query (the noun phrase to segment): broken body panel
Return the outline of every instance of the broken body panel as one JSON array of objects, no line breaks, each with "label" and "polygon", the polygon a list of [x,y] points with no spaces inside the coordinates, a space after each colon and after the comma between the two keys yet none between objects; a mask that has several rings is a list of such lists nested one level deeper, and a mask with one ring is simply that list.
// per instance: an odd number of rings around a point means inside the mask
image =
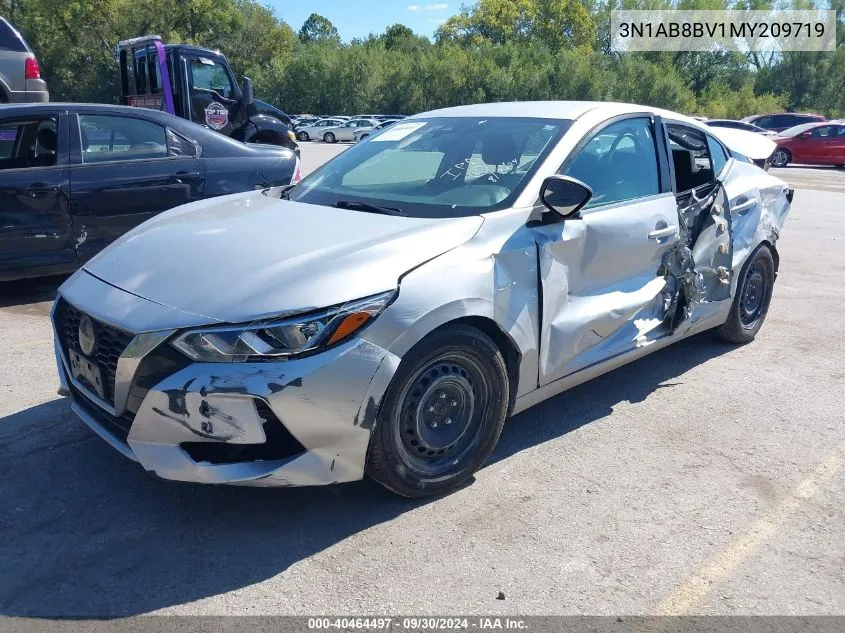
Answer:
[{"label": "broken body panel", "polygon": [[[541,180],[555,173],[582,139],[603,122],[632,108],[606,103],[595,110],[586,107],[528,183],[512,208],[477,216],[444,220],[380,216],[271,199],[259,192],[177,209],[130,233],[69,280],[60,290],[62,298],[97,319],[140,336],[223,322],[246,323],[273,315],[303,313],[398,287],[397,296],[374,321],[347,342],[310,356],[265,363],[190,363],[151,386],[139,403],[126,441],[109,443],[165,478],[190,481],[268,485],[325,484],[362,478],[370,436],[393,376],[406,353],[438,327],[460,320],[486,329],[506,352],[513,386],[512,412],[521,411],[563,390],[697,332],[720,325],[726,320],[742,268],[761,243],[775,244],[793,195],[784,183],[749,163],[729,159],[712,185],[679,194],[665,181],[659,194],[632,202],[585,209],[579,217],[540,223],[528,221],[538,212],[537,194]],[[302,452],[282,458],[225,463],[199,457],[194,443],[254,446],[266,441],[269,418],[275,418],[295,439]],[[174,245],[173,253],[152,272],[137,267],[156,251],[161,239]],[[117,374],[131,387],[136,359],[120,357]],[[57,338],[57,356],[64,387],[73,386],[67,360]],[[109,433],[94,416],[81,410],[80,416],[101,435]],[[653,111],[658,116],[703,130],[699,125],[671,113]],[[186,242],[192,267],[187,269],[177,243]],[[217,254],[247,242],[228,258]],[[661,156],[670,176],[673,172],[665,153]],[[284,231],[290,238],[282,244],[277,236]],[[215,234],[215,222],[228,228]]]}]

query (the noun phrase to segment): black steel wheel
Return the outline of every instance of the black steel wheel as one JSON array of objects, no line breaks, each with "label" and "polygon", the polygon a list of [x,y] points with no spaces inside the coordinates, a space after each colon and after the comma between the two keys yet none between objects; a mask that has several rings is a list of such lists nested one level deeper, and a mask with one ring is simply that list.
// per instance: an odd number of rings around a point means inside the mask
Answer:
[{"label": "black steel wheel", "polygon": [[772,295],[775,278],[775,267],[771,252],[767,246],[762,245],[752,255],[746,263],[739,279],[733,303],[727,321],[719,329],[720,336],[726,340],[735,343],[747,343],[753,341],[762,326],[768,311]]},{"label": "black steel wheel", "polygon": [[493,341],[481,331],[463,324],[441,328],[418,344],[405,356],[386,396],[372,438],[366,473],[387,488],[403,496],[420,497],[442,494],[460,487],[486,461],[496,444],[506,416],[509,400],[509,385],[506,365],[501,352]]},{"label": "black steel wheel", "polygon": [[774,167],[786,167],[791,160],[791,156],[788,150],[784,149],[777,149],[773,154],[771,160],[771,165]]}]

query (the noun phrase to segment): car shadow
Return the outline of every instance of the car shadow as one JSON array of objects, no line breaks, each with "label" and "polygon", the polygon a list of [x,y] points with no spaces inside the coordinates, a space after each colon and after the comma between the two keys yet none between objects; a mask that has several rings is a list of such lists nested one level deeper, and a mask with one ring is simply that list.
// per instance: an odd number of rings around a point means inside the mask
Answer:
[{"label": "car shadow", "polygon": [[14,281],[0,282],[0,308],[30,305],[45,302],[51,302],[55,299],[59,286],[67,279],[68,275],[56,275],[52,276],[18,280]]},{"label": "car shadow", "polygon": [[[115,452],[71,415],[67,401],[58,399],[0,419],[0,458],[5,468],[0,489],[2,536],[0,543],[0,615],[42,617],[102,617],[134,615],[202,599],[262,582],[355,534],[421,506],[424,502],[402,499],[367,481],[322,488],[274,489],[179,484],[159,480]],[[514,417],[506,426],[490,463],[508,459],[526,448],[554,439],[611,413],[619,402],[641,402],[657,389],[670,388],[686,370],[735,348],[701,334],[576,388]]]}]

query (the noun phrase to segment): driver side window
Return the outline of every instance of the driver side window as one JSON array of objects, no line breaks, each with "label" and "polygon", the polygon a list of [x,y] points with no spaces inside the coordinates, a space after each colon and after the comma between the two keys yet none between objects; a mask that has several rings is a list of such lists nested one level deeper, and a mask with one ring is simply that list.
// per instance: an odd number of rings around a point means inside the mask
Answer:
[{"label": "driver side window", "polygon": [[226,99],[234,99],[234,91],[228,74],[222,65],[209,59],[203,58],[192,58],[190,64],[193,89],[208,90],[212,90],[216,92]]},{"label": "driver side window", "polygon": [[643,117],[620,120],[598,131],[564,166],[561,173],[577,179],[587,184],[593,191],[593,196],[586,208],[634,200],[659,193],[658,164],[651,119]]}]

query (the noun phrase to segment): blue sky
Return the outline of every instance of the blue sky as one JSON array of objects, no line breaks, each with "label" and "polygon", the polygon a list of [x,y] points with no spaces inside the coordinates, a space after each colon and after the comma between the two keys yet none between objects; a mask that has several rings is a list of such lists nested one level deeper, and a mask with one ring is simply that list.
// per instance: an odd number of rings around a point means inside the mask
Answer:
[{"label": "blue sky", "polygon": [[269,6],[273,8],[277,16],[284,20],[297,32],[312,11],[326,17],[334,24],[343,40],[348,41],[357,37],[364,37],[370,33],[382,33],[386,27],[396,23],[404,24],[419,34],[431,37],[441,22],[460,11],[461,4],[469,0],[360,0],[356,2],[352,0],[262,0]]}]

